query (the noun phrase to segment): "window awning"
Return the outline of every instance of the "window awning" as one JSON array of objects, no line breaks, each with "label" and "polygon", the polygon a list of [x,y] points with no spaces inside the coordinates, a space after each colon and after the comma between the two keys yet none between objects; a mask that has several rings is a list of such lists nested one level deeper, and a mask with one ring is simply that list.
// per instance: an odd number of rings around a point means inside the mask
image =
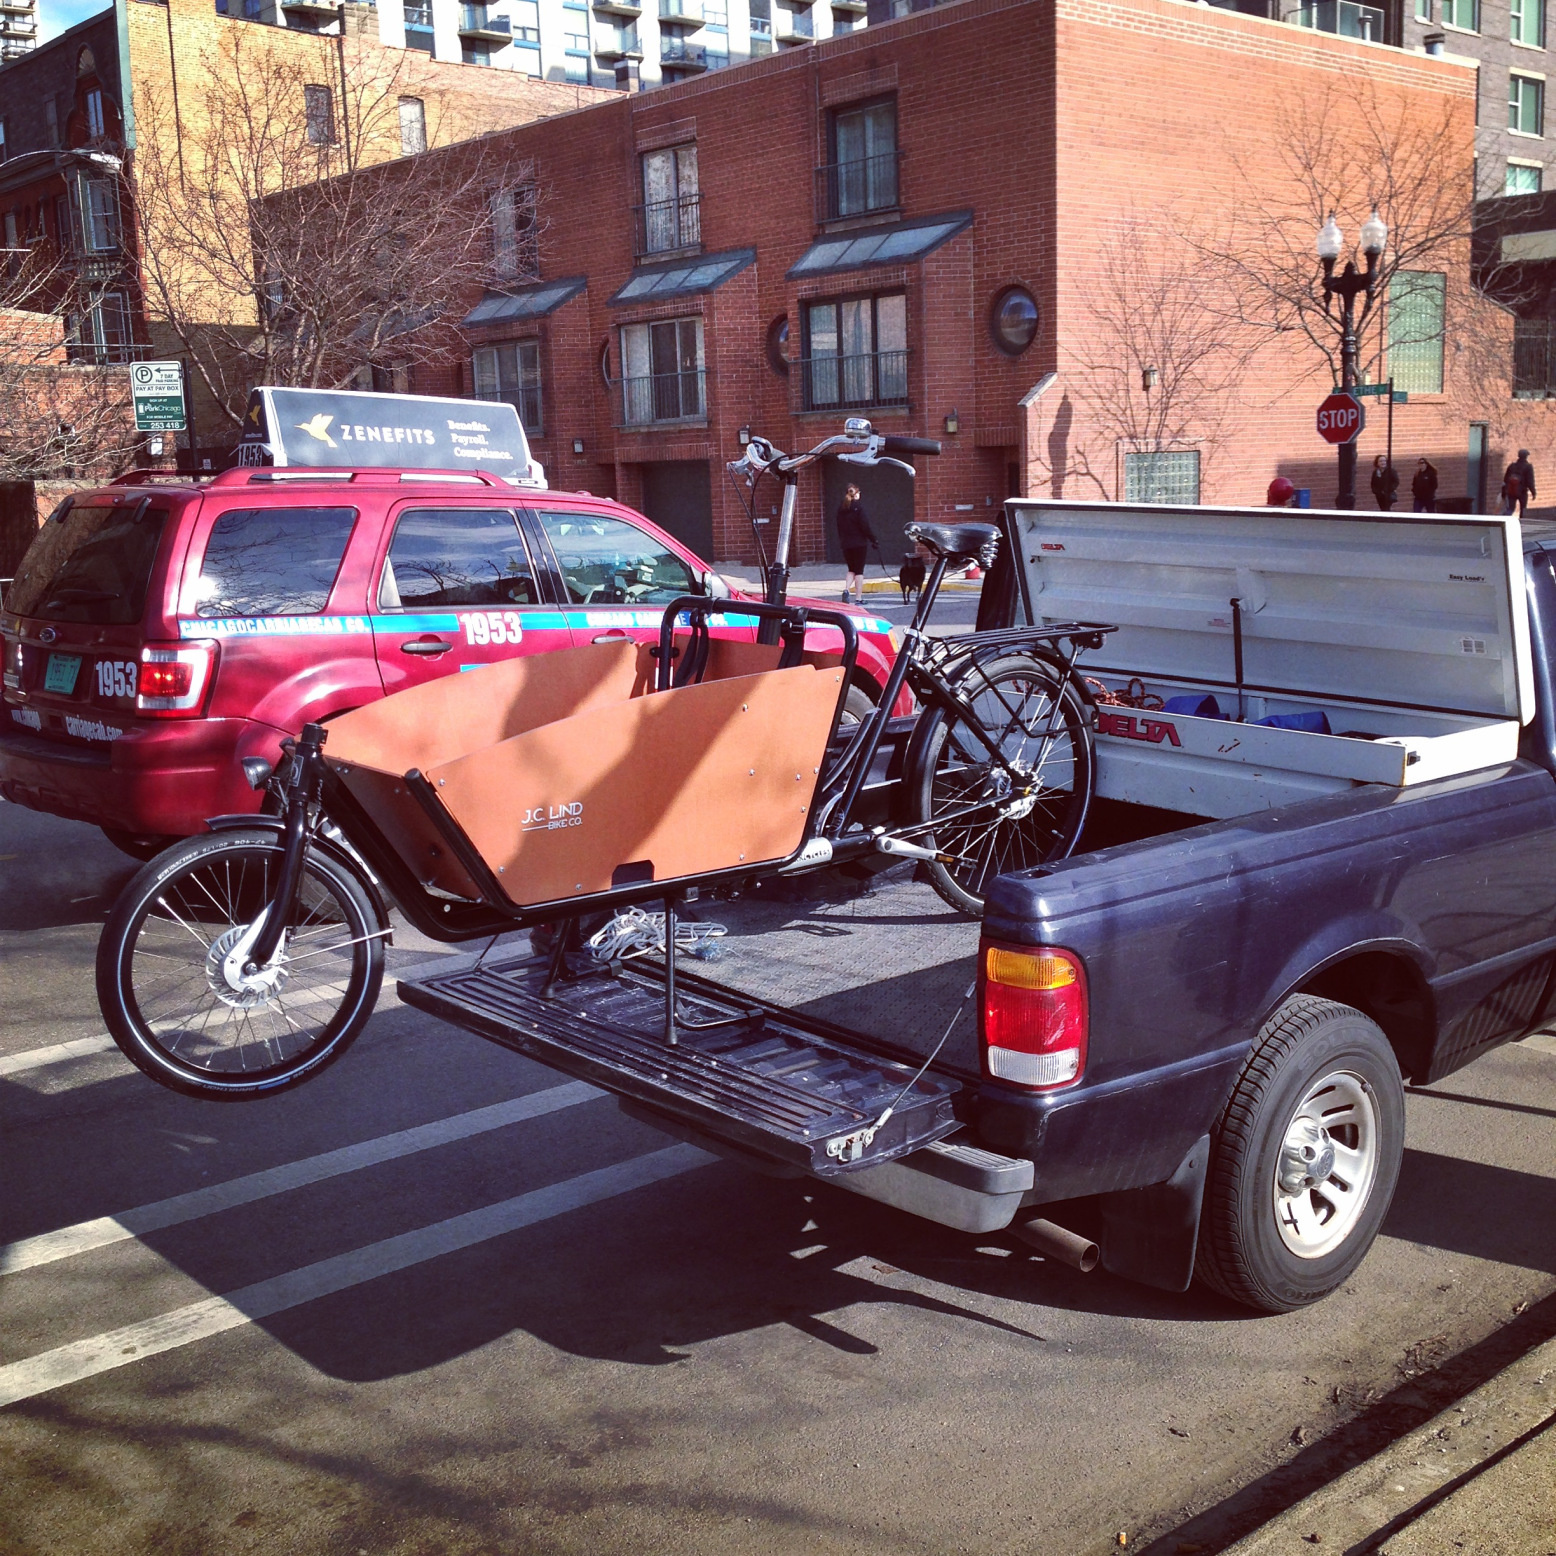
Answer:
[{"label": "window awning", "polygon": [[547,315],[582,291],[587,283],[587,276],[576,276],[519,289],[513,292],[486,292],[481,300],[462,321],[465,326],[485,325],[534,319]]},{"label": "window awning", "polygon": [[650,267],[640,267],[609,300],[610,306],[666,301],[679,296],[686,296],[713,291],[756,260],[755,249],[741,249],[687,259]]},{"label": "window awning", "polygon": [[876,265],[917,261],[967,228],[973,220],[972,210],[831,234],[815,242],[787,272],[787,279],[803,279]]}]

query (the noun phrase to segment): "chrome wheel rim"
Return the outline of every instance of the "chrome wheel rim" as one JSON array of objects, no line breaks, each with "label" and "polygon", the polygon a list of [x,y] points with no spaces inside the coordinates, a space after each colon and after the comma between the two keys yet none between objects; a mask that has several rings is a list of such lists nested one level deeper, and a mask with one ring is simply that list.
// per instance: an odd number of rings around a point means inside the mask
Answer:
[{"label": "chrome wheel rim", "polygon": [[1379,1128],[1377,1102],[1367,1081],[1352,1071],[1333,1071],[1312,1083],[1287,1124],[1273,1171],[1272,1198],[1277,1228],[1285,1247],[1300,1258],[1317,1259],[1339,1247],[1354,1229],[1370,1197],[1376,1177],[1379,1154]]}]

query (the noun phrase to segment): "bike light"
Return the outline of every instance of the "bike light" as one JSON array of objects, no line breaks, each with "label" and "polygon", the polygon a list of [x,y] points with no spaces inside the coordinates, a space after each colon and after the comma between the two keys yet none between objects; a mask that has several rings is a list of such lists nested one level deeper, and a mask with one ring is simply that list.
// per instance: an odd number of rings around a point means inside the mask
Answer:
[{"label": "bike light", "polygon": [[1072,1085],[1080,1079],[1086,1064],[1089,1016],[1084,969],[1078,957],[1061,949],[1007,947],[984,943],[981,968],[981,1026],[987,1073],[994,1078],[1033,1090],[1050,1090]]},{"label": "bike light", "polygon": [[218,647],[214,641],[198,641],[175,648],[142,648],[136,706],[139,713],[165,717],[192,717],[198,714],[209,685]]}]

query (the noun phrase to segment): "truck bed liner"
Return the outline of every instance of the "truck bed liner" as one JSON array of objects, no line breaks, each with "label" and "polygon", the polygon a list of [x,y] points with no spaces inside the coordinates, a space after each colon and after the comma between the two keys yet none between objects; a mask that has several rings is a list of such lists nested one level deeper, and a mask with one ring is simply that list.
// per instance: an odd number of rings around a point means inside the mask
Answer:
[{"label": "truck bed liner", "polygon": [[920,1078],[871,1140],[842,1144],[871,1126],[908,1083],[916,1068],[877,1053],[856,1035],[677,971],[682,1016],[699,1022],[755,1011],[756,1020],[700,1031],[680,1028],[677,1047],[663,1041],[664,983],[661,968],[637,961],[613,973],[559,982],[548,999],[542,996],[547,967],[541,958],[524,956],[399,981],[399,993],[407,1003],[558,1069],[669,1114],[700,1132],[773,1162],[828,1177],[893,1160],[943,1137],[959,1126],[952,1107],[959,1083],[930,1073]]}]

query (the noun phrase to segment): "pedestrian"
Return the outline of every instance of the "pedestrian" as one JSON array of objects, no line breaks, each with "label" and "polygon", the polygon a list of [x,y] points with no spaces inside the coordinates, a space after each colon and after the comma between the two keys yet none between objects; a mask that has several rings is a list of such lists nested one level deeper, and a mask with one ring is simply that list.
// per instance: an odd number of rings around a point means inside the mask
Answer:
[{"label": "pedestrian", "polygon": [[1396,502],[1399,483],[1398,473],[1388,461],[1385,455],[1380,454],[1375,457],[1374,467],[1371,477],[1371,487],[1379,509],[1385,511],[1392,509]]},{"label": "pedestrian", "polygon": [[1418,459],[1418,469],[1412,479],[1413,512],[1435,513],[1435,503],[1439,480],[1437,470],[1425,457]]},{"label": "pedestrian", "polygon": [[846,489],[843,502],[837,511],[836,522],[839,543],[843,553],[847,575],[842,600],[862,605],[862,592],[868,547],[878,544],[861,501],[860,489],[851,483]]},{"label": "pedestrian", "polygon": [[1516,507],[1521,519],[1525,517],[1529,499],[1536,495],[1534,473],[1527,449],[1519,449],[1516,460],[1508,466],[1504,476],[1503,489],[1503,515],[1510,515]]},{"label": "pedestrian", "polygon": [[1292,507],[1296,505],[1297,498],[1295,485],[1285,476],[1277,476],[1270,483],[1267,490],[1266,507]]}]

